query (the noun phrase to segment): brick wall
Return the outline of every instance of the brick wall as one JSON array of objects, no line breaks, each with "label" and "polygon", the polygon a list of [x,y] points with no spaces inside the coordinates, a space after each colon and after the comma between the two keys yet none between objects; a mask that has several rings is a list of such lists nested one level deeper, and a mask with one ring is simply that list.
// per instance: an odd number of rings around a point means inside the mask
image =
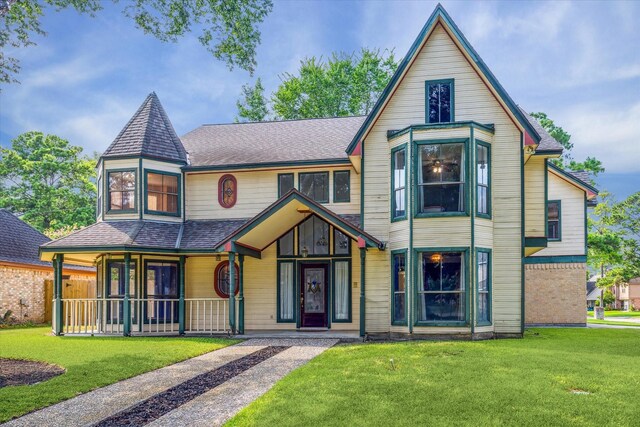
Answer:
[{"label": "brick wall", "polygon": [[586,263],[554,263],[550,264],[525,264],[525,324],[586,324]]},{"label": "brick wall", "polygon": [[[45,280],[53,280],[53,270],[37,269],[32,269],[14,266],[0,265],[0,317],[8,310],[12,311],[12,315],[19,322],[31,322],[40,323],[44,322],[45,306]],[[86,280],[88,284],[95,283],[95,273],[81,274],[71,274],[65,270],[64,274],[72,280]]]}]

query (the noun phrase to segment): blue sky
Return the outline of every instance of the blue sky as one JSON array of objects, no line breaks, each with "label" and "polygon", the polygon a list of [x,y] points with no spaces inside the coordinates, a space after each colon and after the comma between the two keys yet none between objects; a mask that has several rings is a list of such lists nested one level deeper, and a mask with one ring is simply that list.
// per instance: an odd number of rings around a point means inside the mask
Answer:
[{"label": "blue sky", "polygon": [[[393,49],[398,57],[402,57],[433,10],[437,2],[403,2],[275,1],[273,13],[262,24],[262,43],[258,49],[258,69],[253,79],[243,70],[229,71],[225,65],[212,58],[198,43],[194,33],[174,43],[162,43],[136,29],[110,2],[95,19],[72,11],[49,12],[42,23],[49,36],[36,38],[38,45],[10,53],[22,60],[21,84],[4,86],[0,95],[0,143],[6,147],[17,134],[33,129],[56,134],[89,151],[104,151],[150,91],[156,91],[180,136],[203,123],[233,122],[241,86],[261,77],[269,94],[277,86],[281,73],[294,71],[305,56],[327,56],[334,51],[354,52],[362,47]],[[607,171],[597,182],[620,198],[640,189],[640,25],[640,2],[519,2],[443,2],[444,6],[516,102],[529,111],[544,111],[573,136],[574,157],[580,161],[589,154],[603,161]]]}]

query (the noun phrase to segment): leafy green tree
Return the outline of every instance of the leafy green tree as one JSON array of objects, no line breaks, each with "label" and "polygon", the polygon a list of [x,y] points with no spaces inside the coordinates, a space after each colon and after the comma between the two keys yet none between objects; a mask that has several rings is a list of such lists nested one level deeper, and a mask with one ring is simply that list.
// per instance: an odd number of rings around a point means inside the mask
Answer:
[{"label": "leafy green tree", "polygon": [[258,78],[254,86],[244,85],[242,87],[242,99],[237,101],[238,115],[235,120],[237,122],[255,122],[265,120],[269,112],[266,99],[264,95],[264,90],[260,78]]},{"label": "leafy green tree", "polygon": [[13,140],[11,149],[4,148],[0,149],[0,206],[22,215],[22,219],[41,231],[52,230],[89,225],[95,221],[96,196],[95,173],[96,159],[81,155],[82,149],[55,135],[46,135],[41,132],[32,131],[20,135]]},{"label": "leafy green tree", "polygon": [[[191,31],[199,30],[199,42],[217,59],[225,62],[231,70],[236,66],[246,70],[253,74],[256,66],[256,47],[260,43],[261,35],[258,26],[273,9],[272,0],[133,0],[121,3],[117,0],[111,0],[112,5],[124,5],[122,11],[125,16],[132,19],[138,28],[164,42],[174,42]],[[17,81],[14,76],[18,74],[20,67],[18,59],[5,54],[9,47],[17,49],[35,44],[32,40],[33,35],[45,35],[41,22],[42,16],[51,9],[58,11],[72,7],[79,13],[94,16],[109,3],[105,0],[0,0],[0,83],[9,83]]]},{"label": "leafy green tree", "polygon": [[329,117],[368,114],[391,78],[398,65],[392,51],[363,49],[357,54],[348,55],[333,53],[328,61],[313,57],[302,60],[297,74],[286,73],[281,76],[282,82],[271,97],[273,111],[276,118],[291,119]]},{"label": "leafy green tree", "polygon": [[542,127],[555,139],[563,146],[564,150],[562,156],[558,159],[552,159],[553,163],[560,167],[574,171],[587,171],[595,176],[605,171],[601,161],[593,157],[587,157],[584,161],[580,162],[574,160],[571,152],[575,144],[570,141],[571,135],[558,125],[543,112],[530,113],[532,117],[536,118]]},{"label": "leafy green tree", "polygon": [[603,292],[602,298],[603,300],[604,306],[608,306],[614,303],[615,301],[615,297],[611,290],[605,290],[607,291]]}]

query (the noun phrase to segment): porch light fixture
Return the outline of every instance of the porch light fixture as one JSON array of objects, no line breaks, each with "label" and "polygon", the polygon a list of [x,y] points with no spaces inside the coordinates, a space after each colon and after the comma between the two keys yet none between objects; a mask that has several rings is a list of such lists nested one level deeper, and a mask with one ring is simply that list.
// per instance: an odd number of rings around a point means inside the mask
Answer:
[{"label": "porch light fixture", "polygon": [[303,258],[306,258],[308,256],[309,252],[307,247],[305,246],[304,246],[301,251],[301,254]]},{"label": "porch light fixture", "polygon": [[442,255],[438,253],[435,253],[431,255],[431,261],[435,263],[440,263],[442,260]]},{"label": "porch light fixture", "polygon": [[438,160],[436,160],[433,167],[433,172],[436,173],[441,173],[442,171],[442,165],[440,161]]}]

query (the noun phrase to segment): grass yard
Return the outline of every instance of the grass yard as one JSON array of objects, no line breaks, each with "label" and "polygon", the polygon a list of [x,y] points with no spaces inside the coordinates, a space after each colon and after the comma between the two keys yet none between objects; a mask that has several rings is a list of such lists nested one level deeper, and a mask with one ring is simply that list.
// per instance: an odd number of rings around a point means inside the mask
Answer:
[{"label": "grass yard", "polygon": [[[523,340],[496,340],[480,342],[415,342],[345,345],[334,347],[283,379],[271,390],[230,421],[233,426],[256,425],[333,425],[337,426],[394,425],[581,425],[614,426],[637,425],[640,384],[640,330],[624,329],[541,329],[529,330]],[[572,391],[587,392],[591,394],[576,394]]]},{"label": "grass yard", "polygon": [[[608,317],[640,317],[640,311],[630,311],[610,310],[605,310],[605,319]],[[594,312],[587,312],[587,317],[594,317]]]},{"label": "grass yard", "polygon": [[605,320],[602,320],[590,318],[587,319],[587,323],[592,324],[616,325],[619,326],[628,326],[639,327],[640,329],[640,323],[636,322],[624,321],[606,320],[605,316]]},{"label": "grass yard", "polygon": [[38,327],[36,328],[12,328],[0,330],[0,357],[45,361],[66,368],[66,373],[45,382],[28,386],[13,386],[0,388],[0,423],[25,413],[69,398],[96,388],[220,348],[232,344],[237,341],[209,338],[184,338],[64,337],[50,337],[51,327]]}]

